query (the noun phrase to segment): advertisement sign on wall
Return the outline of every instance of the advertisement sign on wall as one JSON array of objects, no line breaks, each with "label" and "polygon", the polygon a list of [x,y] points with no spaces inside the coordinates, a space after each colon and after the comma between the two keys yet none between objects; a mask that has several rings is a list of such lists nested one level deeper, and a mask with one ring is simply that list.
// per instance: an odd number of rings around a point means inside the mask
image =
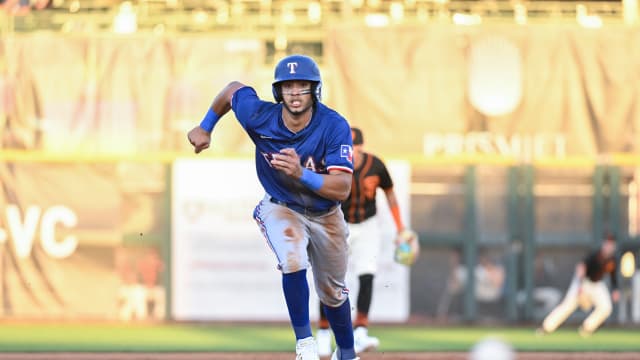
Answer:
[{"label": "advertisement sign on wall", "polygon": [[[153,174],[147,170],[145,179],[134,189],[130,187],[132,172],[123,170],[116,164],[76,164],[13,163],[0,165],[0,182],[4,185],[0,193],[0,278],[2,299],[0,307],[0,318],[29,319],[164,320],[165,292],[163,280],[164,263],[162,257],[163,233],[160,218],[154,211],[162,212],[162,207],[154,202],[163,189],[156,188]],[[127,242],[126,235],[134,232],[136,236]]]},{"label": "advertisement sign on wall", "polygon": [[[218,320],[283,321],[289,319],[281,288],[281,273],[276,268],[277,262],[252,217],[253,209],[265,194],[255,174],[254,162],[250,160],[210,160],[180,159],[174,163],[173,173],[172,228],[172,315],[177,320]],[[380,275],[376,280],[376,296],[372,305],[372,319],[380,319],[402,321],[408,316],[408,269],[393,263],[391,249],[394,229],[390,215],[381,210],[384,228],[390,230],[382,252],[388,256],[381,256]],[[389,166],[396,185],[404,216],[408,219],[408,189],[409,165]],[[318,301],[313,288],[312,274],[308,272],[311,295],[310,310],[312,318],[318,318]],[[356,293],[356,280],[347,279],[353,297]],[[382,204],[379,209],[388,211],[388,205]]]}]

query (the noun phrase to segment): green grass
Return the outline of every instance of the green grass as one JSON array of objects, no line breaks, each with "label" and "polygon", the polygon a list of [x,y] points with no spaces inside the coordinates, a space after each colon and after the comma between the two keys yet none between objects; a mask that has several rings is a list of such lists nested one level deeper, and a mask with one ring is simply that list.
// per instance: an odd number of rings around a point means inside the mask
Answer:
[{"label": "green grass", "polygon": [[[163,351],[196,352],[204,351],[223,352],[237,351],[248,352],[266,352],[289,351],[295,346],[292,332],[287,325],[238,325],[218,324],[192,325],[172,324],[168,325],[88,324],[60,324],[19,323],[15,324],[0,324],[0,352],[57,352],[66,351],[77,352],[86,351],[99,352],[122,351],[126,352]],[[588,340],[579,337],[574,328],[564,328],[550,335],[540,338],[535,337],[531,328],[431,327],[375,326],[370,329],[370,334],[381,339],[380,351],[392,352],[401,351],[466,351],[478,340],[491,335],[498,336],[512,344],[518,351],[640,351],[640,329],[602,329]]]}]

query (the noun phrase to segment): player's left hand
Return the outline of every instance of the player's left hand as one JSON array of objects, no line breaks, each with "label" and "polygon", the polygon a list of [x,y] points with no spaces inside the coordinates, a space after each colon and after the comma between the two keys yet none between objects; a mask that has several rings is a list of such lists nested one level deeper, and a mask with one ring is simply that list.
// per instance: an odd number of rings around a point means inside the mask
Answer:
[{"label": "player's left hand", "polygon": [[287,148],[280,150],[280,152],[272,155],[271,165],[276,169],[281,171],[290,176],[296,178],[300,178],[302,175],[302,168],[299,156],[293,148]]},{"label": "player's left hand", "polygon": [[398,233],[394,241],[396,246],[394,253],[394,259],[397,263],[409,266],[413,264],[416,260],[419,254],[420,248],[418,237],[416,232],[409,229],[405,229]]},{"label": "player's left hand", "polygon": [[586,265],[582,262],[581,262],[577,264],[575,268],[575,276],[579,277],[578,278],[578,279],[582,279],[585,275],[586,271]]}]

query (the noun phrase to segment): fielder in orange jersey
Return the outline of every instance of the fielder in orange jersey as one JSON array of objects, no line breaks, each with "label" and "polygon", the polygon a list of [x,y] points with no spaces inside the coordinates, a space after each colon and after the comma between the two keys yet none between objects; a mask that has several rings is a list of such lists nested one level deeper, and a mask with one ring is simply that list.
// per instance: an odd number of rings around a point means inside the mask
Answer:
[{"label": "fielder in orange jersey", "polygon": [[[381,244],[381,231],[377,217],[376,198],[376,192],[379,187],[384,191],[398,234],[402,233],[405,229],[401,216],[391,177],[383,161],[374,155],[363,150],[363,135],[360,129],[352,127],[354,169],[350,197],[342,203],[342,209],[350,229],[350,253],[349,260],[359,280],[359,291],[357,297],[357,313],[354,322],[354,345],[357,353],[376,349],[379,345],[379,338],[368,336],[369,314],[373,291],[373,280],[377,270],[378,256]],[[328,322],[321,306],[317,337],[319,355],[323,356],[331,354],[331,334]]]},{"label": "fielder in orange jersey", "polygon": [[[616,241],[614,235],[607,235],[602,243],[600,248],[588,254],[584,260],[576,265],[575,274],[564,299],[544,320],[541,327],[536,330],[537,335],[547,334],[556,330],[578,307],[585,311],[593,310],[583,322],[579,329],[579,334],[584,337],[591,336],[608,317],[612,311],[612,301],[617,302],[620,295],[617,287],[616,260],[615,256],[616,248]],[[611,295],[603,279],[606,274],[610,275],[612,290]]]}]

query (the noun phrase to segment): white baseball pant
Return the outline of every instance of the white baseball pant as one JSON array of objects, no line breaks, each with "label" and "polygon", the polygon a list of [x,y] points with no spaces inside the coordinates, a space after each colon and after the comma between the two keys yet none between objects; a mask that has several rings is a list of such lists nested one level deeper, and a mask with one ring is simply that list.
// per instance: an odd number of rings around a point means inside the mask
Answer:
[{"label": "white baseball pant", "polygon": [[578,306],[584,311],[588,311],[592,308],[594,309],[584,321],[582,325],[583,329],[588,332],[594,332],[608,317],[612,311],[612,304],[610,294],[606,284],[602,281],[593,282],[586,278],[579,280],[574,278],[563,300],[544,320],[542,325],[545,332],[553,332],[576,310]]}]

